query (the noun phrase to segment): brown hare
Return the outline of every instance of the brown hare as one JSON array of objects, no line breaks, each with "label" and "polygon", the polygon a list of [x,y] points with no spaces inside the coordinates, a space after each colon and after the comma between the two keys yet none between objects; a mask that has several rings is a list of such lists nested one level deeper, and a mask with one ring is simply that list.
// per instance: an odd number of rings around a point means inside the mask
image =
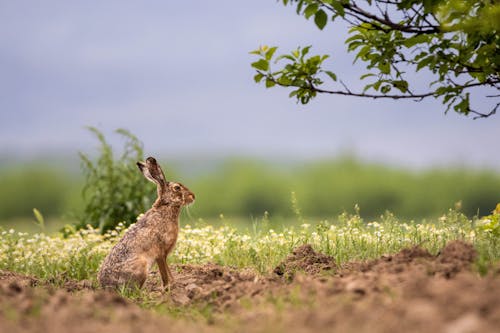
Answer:
[{"label": "brown hare", "polygon": [[103,262],[98,273],[98,281],[103,288],[134,287],[142,287],[152,266],[156,262],[159,268],[164,288],[169,288],[173,281],[173,277],[167,263],[167,257],[174,247],[177,240],[179,227],[178,223],[181,207],[193,203],[196,196],[188,189],[180,183],[166,181],[163,171],[157,162],[153,157],[148,157],[145,162],[137,162],[137,166],[146,178],[156,184],[158,197],[149,210],[132,226],[112,249]]}]

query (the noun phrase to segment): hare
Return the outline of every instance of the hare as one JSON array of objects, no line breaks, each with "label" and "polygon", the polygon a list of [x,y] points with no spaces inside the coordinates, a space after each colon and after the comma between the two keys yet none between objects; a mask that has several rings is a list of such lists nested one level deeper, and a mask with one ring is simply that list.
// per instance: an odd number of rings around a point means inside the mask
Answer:
[{"label": "hare", "polygon": [[146,178],[156,184],[158,197],[149,210],[132,226],[112,249],[103,262],[98,273],[99,284],[104,288],[117,288],[121,286],[142,288],[152,266],[156,262],[159,268],[164,288],[169,288],[173,281],[173,277],[166,260],[168,255],[173,249],[177,240],[179,227],[178,223],[181,207],[193,203],[196,196],[187,188],[179,183],[166,181],[163,171],[157,162],[153,157],[148,157],[145,162],[137,162],[137,166]]}]

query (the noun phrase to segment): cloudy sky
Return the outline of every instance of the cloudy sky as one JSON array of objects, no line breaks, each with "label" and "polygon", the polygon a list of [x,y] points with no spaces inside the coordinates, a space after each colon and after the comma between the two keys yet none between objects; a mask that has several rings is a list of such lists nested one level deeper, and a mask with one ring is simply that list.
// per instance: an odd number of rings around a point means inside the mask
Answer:
[{"label": "cloudy sky", "polygon": [[[147,153],[176,156],[213,156],[242,155],[293,158],[327,158],[350,152],[367,159],[418,167],[453,163],[500,168],[500,114],[484,121],[451,114],[444,115],[440,102],[376,101],[341,97],[321,96],[305,107],[287,97],[288,91],[277,88],[267,90],[253,82],[252,57],[248,52],[262,44],[279,45],[283,53],[298,46],[312,44],[314,52],[331,54],[330,67],[353,86],[359,86],[358,78],[363,69],[352,65],[352,55],[346,54],[343,44],[346,29],[333,25],[320,33],[314,25],[274,0],[230,1],[29,1],[0,1],[0,154],[37,155],[49,152],[75,153],[79,150],[90,151],[96,142],[83,127],[96,126],[114,140],[112,130],[122,127],[130,130],[144,142]],[[423,80],[417,75],[414,80]]]}]

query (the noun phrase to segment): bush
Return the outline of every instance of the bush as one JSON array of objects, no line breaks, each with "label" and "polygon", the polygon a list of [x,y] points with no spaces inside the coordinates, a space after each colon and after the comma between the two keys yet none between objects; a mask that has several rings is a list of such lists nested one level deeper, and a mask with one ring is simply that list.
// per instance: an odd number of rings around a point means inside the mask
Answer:
[{"label": "bush", "polygon": [[100,144],[100,155],[94,163],[85,153],[79,153],[85,178],[85,184],[83,190],[84,206],[83,211],[76,226],[78,229],[85,228],[89,225],[99,229],[102,234],[110,229],[115,228],[118,223],[122,222],[127,226],[134,222],[139,214],[145,211],[152,201],[152,196],[155,192],[136,167],[136,162],[144,159],[142,143],[131,133],[123,129],[119,129],[115,131],[125,139],[124,151],[119,159],[114,159],[112,147],[108,143],[102,133],[95,128],[89,127],[90,131],[96,136]]}]

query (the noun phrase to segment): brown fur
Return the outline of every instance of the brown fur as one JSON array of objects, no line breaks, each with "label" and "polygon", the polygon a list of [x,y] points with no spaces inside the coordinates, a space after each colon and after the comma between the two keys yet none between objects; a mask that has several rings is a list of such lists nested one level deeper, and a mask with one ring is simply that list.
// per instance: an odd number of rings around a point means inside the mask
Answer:
[{"label": "brown fur", "polygon": [[167,182],[161,168],[153,157],[148,157],[146,162],[138,162],[137,165],[145,177],[156,184],[158,196],[151,209],[146,212],[126,233],[112,249],[102,264],[98,274],[98,280],[101,286],[116,288],[122,286],[130,287],[135,286],[140,288],[144,283],[151,267],[155,262],[158,266],[165,289],[174,281],[166,260],[176,244],[179,228],[178,221],[181,207],[192,203],[195,198],[194,194],[181,184],[173,182]]}]

